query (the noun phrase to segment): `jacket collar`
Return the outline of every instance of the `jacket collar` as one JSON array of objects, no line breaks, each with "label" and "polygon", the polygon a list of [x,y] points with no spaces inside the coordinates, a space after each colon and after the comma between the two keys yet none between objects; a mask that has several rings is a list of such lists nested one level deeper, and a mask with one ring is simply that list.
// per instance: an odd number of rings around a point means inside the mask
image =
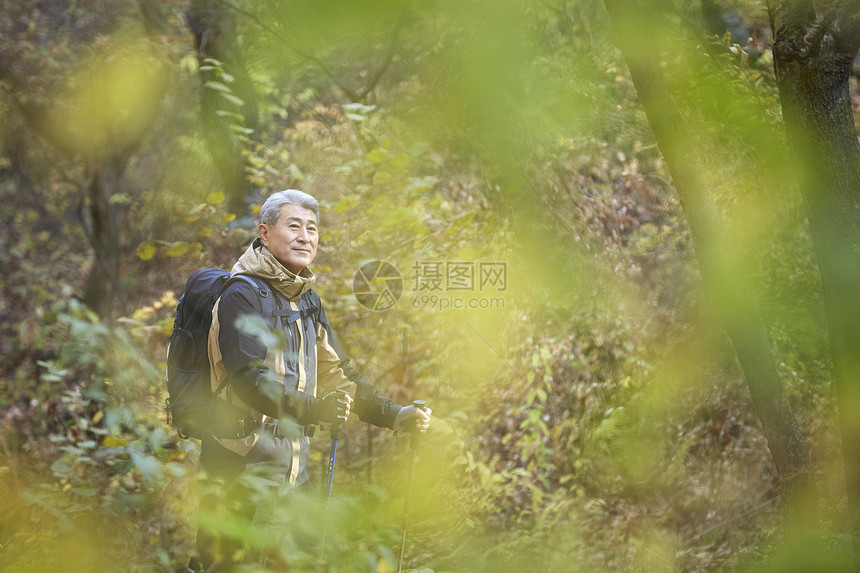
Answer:
[{"label": "jacket collar", "polygon": [[230,275],[245,274],[256,276],[265,280],[276,290],[282,294],[290,301],[295,301],[314,286],[317,276],[307,268],[297,275],[286,269],[262,243],[258,237],[248,248],[234,265]]}]

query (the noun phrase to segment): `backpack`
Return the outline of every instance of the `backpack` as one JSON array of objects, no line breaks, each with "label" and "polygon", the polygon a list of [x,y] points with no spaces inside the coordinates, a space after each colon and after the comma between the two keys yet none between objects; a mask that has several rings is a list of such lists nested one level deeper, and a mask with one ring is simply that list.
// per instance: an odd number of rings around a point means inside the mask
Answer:
[{"label": "backpack", "polygon": [[182,439],[190,437],[200,439],[207,433],[224,438],[243,438],[253,430],[247,413],[226,401],[216,397],[226,385],[226,380],[212,393],[208,349],[208,335],[212,320],[212,309],[223,291],[232,281],[243,280],[253,285],[261,300],[264,317],[273,315],[273,304],[268,285],[261,279],[247,275],[237,275],[231,278],[229,272],[218,268],[208,268],[194,272],[189,278],[177,305],[173,329],[168,346],[166,374],[168,397],[165,402],[168,423],[172,422]]}]

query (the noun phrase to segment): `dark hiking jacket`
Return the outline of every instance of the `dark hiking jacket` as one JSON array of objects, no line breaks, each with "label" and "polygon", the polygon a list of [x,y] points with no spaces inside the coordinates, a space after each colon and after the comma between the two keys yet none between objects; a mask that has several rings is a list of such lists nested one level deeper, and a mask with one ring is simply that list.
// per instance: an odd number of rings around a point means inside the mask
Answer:
[{"label": "dark hiking jacket", "polygon": [[308,429],[288,424],[275,425],[279,420],[292,419],[307,425],[317,421],[307,420],[302,408],[305,395],[321,397],[337,389],[346,389],[354,398],[352,410],[364,422],[391,428],[400,407],[364,379],[351,364],[332,331],[318,295],[312,289],[317,277],[307,269],[297,276],[286,269],[257,239],[238,260],[231,271],[233,275],[241,273],[260,277],[271,287],[266,295],[274,297],[274,316],[262,317],[261,291],[245,281],[233,281],[227,287],[213,309],[213,319],[209,334],[209,353],[212,370],[211,382],[214,392],[226,378],[227,383],[220,397],[231,402],[249,414],[254,423],[252,431],[245,437],[230,439],[209,437],[204,439],[201,460],[205,469],[217,473],[218,459],[230,459],[233,466],[244,464],[274,464],[293,483],[301,484],[308,479],[306,467],[309,456]]}]

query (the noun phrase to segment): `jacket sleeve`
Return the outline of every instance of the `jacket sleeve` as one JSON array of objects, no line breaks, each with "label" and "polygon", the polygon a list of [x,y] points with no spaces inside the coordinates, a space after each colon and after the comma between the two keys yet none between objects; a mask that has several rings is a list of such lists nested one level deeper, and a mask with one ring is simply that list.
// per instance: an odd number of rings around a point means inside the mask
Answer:
[{"label": "jacket sleeve", "polygon": [[320,392],[324,393],[338,389],[345,389],[353,393],[355,400],[353,410],[362,421],[381,427],[393,428],[395,418],[401,407],[393,402],[383,393],[362,377],[361,373],[350,363],[350,359],[343,350],[325,316],[325,310],[320,309],[321,319],[318,326],[317,345],[318,381]]},{"label": "jacket sleeve", "polygon": [[218,341],[227,384],[237,397],[248,406],[270,417],[280,418],[287,414],[303,424],[316,421],[306,419],[315,400],[312,395],[285,387],[283,383],[266,364],[268,349],[266,339],[272,336],[267,323],[262,317],[262,305],[259,296],[249,284],[238,281],[229,286],[221,295],[217,309],[217,318],[219,326]]}]

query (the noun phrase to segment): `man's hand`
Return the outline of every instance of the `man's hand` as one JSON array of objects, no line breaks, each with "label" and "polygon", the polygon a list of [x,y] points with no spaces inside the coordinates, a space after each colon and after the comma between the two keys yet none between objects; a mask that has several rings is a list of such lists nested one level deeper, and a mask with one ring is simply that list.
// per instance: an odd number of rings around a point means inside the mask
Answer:
[{"label": "man's hand", "polygon": [[414,405],[411,405],[402,407],[396,416],[394,423],[394,431],[412,431],[417,430],[424,434],[429,429],[432,412],[430,408],[420,409]]},{"label": "man's hand", "polygon": [[316,400],[312,409],[312,413],[310,417],[315,418],[316,422],[328,423],[345,422],[349,416],[353,399],[347,392],[331,392],[325,396]]}]

